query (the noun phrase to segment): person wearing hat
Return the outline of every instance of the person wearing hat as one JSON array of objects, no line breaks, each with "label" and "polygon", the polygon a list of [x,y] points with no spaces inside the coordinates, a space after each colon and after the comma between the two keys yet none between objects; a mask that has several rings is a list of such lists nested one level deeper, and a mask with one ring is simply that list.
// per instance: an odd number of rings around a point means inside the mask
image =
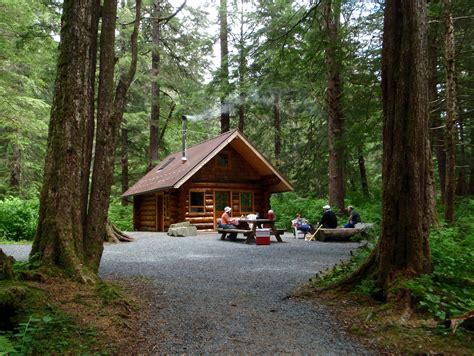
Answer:
[{"label": "person wearing hat", "polygon": [[355,211],[352,205],[350,205],[349,207],[348,205],[349,218],[348,223],[344,225],[344,228],[354,228],[356,224],[361,222],[361,219],[359,213]]},{"label": "person wearing hat", "polygon": [[[221,217],[220,227],[224,229],[235,229],[236,227],[233,223],[232,219],[231,218],[231,213],[232,209],[229,207],[224,207],[224,212]],[[229,235],[229,239],[234,240],[237,238],[237,233],[230,233]]]},{"label": "person wearing hat", "polygon": [[330,206],[326,204],[323,208],[324,212],[321,219],[320,224],[324,228],[336,228],[337,226],[337,218],[336,214],[332,211]]}]

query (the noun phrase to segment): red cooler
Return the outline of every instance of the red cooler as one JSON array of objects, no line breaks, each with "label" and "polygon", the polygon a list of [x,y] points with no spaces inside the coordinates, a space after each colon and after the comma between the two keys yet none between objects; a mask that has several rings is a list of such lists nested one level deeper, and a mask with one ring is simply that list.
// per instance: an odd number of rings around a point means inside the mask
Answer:
[{"label": "red cooler", "polygon": [[256,229],[256,245],[269,245],[270,243],[270,229],[266,228],[261,228],[263,229]]}]

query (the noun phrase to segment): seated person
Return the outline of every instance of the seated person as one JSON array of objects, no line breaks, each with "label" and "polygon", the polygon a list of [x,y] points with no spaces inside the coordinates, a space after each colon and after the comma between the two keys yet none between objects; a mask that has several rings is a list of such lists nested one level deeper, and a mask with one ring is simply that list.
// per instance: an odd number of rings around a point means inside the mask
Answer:
[{"label": "seated person", "polygon": [[337,218],[336,214],[332,211],[330,206],[326,204],[323,208],[324,212],[321,219],[320,224],[324,228],[336,228],[337,226]]},{"label": "seated person", "polygon": [[[225,229],[236,229],[237,227],[235,224],[236,220],[231,218],[231,213],[232,209],[229,207],[224,207],[224,212],[221,217],[221,221],[220,222],[219,227]],[[232,240],[236,240],[237,236],[237,233],[230,233],[229,235],[229,239]]]},{"label": "seated person", "polygon": [[[258,219],[258,214],[249,214],[246,216],[246,220],[254,220]],[[253,222],[249,222],[248,224],[250,229],[254,228],[253,227]]]},{"label": "seated person", "polygon": [[344,225],[344,228],[355,228],[355,226],[356,224],[361,222],[361,219],[359,213],[354,210],[353,206],[350,205],[348,208],[349,215],[349,219],[347,224]]},{"label": "seated person", "polygon": [[[308,222],[306,219],[301,217],[301,214],[297,213],[299,214],[296,214],[296,218],[293,220],[292,221],[292,226],[298,231],[300,231],[305,235],[311,231],[312,227]],[[294,235],[296,239],[296,230],[294,234]]]}]

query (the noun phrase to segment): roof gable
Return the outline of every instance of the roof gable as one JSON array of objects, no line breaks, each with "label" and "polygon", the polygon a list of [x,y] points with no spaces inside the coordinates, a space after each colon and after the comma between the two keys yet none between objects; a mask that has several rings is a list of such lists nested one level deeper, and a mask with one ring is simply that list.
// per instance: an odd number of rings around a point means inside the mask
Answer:
[{"label": "roof gable", "polygon": [[229,144],[242,154],[249,162],[262,176],[275,175],[279,178],[280,183],[275,186],[275,191],[289,191],[294,189],[290,183],[249,143],[237,129],[235,129],[208,140],[196,145],[187,148],[186,161],[181,160],[181,151],[168,156],[130,188],[121,196],[125,197],[173,188],[177,189],[185,183],[207,163]]}]

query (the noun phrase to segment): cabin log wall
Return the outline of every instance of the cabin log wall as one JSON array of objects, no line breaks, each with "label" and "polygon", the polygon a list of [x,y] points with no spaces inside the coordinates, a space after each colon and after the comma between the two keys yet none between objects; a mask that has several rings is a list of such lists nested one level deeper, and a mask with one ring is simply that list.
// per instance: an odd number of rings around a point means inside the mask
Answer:
[{"label": "cabin log wall", "polygon": [[[232,209],[233,216],[238,217],[249,212],[240,212],[240,192],[253,192],[253,213],[259,213],[263,218],[269,208],[269,200],[271,194],[268,190],[269,177],[262,177],[256,171],[236,150],[228,146],[222,152],[230,153],[230,163],[228,167],[220,167],[216,158],[212,159],[190,179],[178,189],[172,189],[162,192],[157,192],[136,196],[134,202],[134,227],[140,231],[157,231],[158,225],[158,219],[163,219],[163,230],[167,231],[171,224],[184,221],[188,221],[202,231],[212,231],[216,229],[216,222],[220,215],[215,210],[215,203],[214,199],[216,191],[230,191],[230,205]],[[189,205],[190,191],[204,191],[204,212],[189,212]],[[163,195],[163,217],[157,217],[157,194]]]}]

